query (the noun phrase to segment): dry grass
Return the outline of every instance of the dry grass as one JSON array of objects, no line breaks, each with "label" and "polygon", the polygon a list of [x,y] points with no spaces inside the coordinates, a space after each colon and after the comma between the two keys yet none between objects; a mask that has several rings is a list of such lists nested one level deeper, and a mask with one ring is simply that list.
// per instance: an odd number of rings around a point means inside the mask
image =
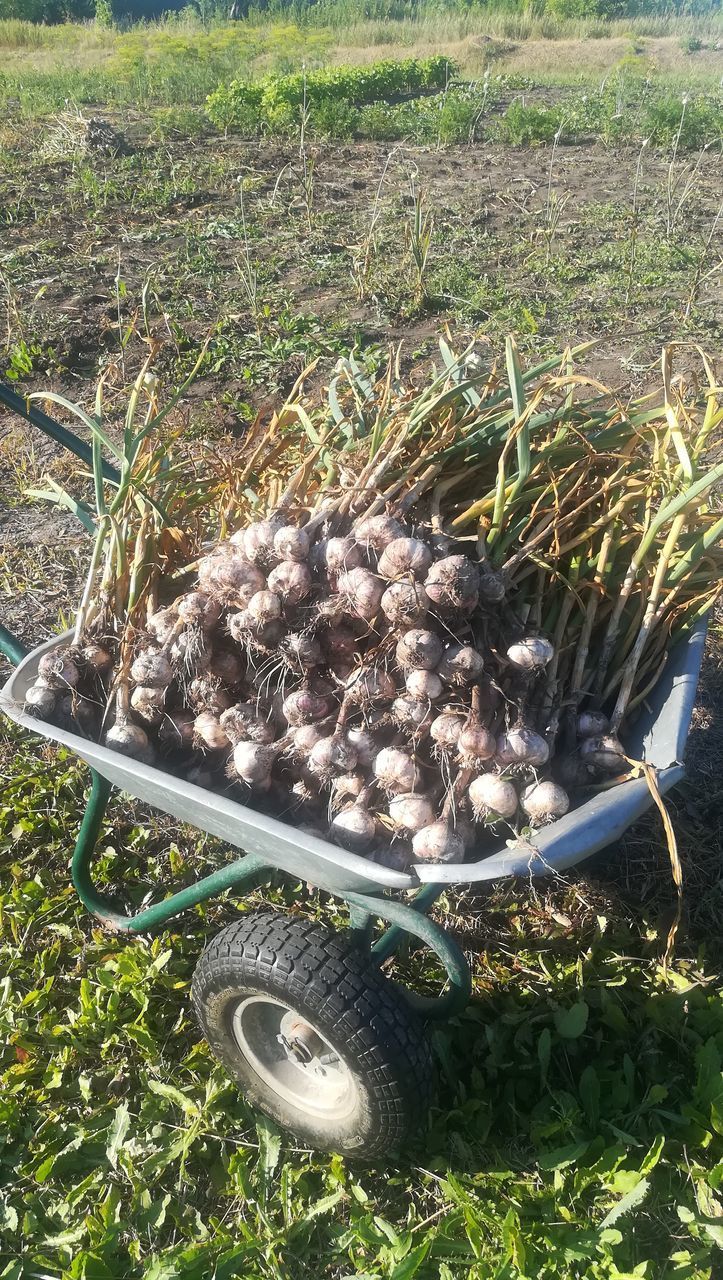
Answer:
[{"label": "dry grass", "polygon": [[[497,40],[479,32],[459,38],[438,38],[431,30],[425,32],[404,45],[404,56],[426,57],[436,53],[447,54],[459,64],[463,75],[478,76],[490,62],[496,72],[510,72],[539,77],[553,77],[558,81],[578,78],[585,75],[604,76],[613,70],[631,51],[631,39],[620,37],[597,39],[539,39],[520,41]],[[692,56],[686,53],[676,37],[644,40],[643,53],[653,70],[675,75],[687,75],[693,78],[723,76],[723,50],[705,49]],[[384,43],[371,43],[366,45],[340,44],[332,54],[332,62],[363,64],[400,55],[400,44],[394,37]]]},{"label": "dry grass", "polygon": [[[463,75],[478,76],[489,63],[497,70],[567,80],[587,76],[604,76],[631,53],[635,24],[608,24],[605,37],[589,38],[580,24],[559,25],[559,34],[543,35],[539,27],[500,21],[500,17],[474,15],[455,18],[433,16],[417,22],[360,22],[323,30],[332,40],[329,62],[363,64],[385,58],[445,53],[459,63]],[[95,71],[105,69],[117,53],[122,53],[128,41],[137,40],[134,32],[124,35],[89,24],[66,24],[50,28],[15,21],[0,21],[0,48],[6,72]],[[716,48],[716,32],[701,32],[708,46],[691,56],[683,50],[680,33],[640,38],[635,47],[648,61],[652,70],[696,79],[723,78],[723,48]],[[161,54],[165,41],[192,34],[200,54],[214,32],[171,23],[150,25],[148,39]],[[245,28],[252,42],[245,54],[256,73],[275,69],[278,50],[252,47],[253,39],[263,28],[235,24],[231,30],[240,36]],[[308,43],[313,58],[318,56],[318,38],[323,28],[308,29]],[[307,36],[300,33],[299,58],[303,57]],[[271,32],[273,23],[263,24]]]}]

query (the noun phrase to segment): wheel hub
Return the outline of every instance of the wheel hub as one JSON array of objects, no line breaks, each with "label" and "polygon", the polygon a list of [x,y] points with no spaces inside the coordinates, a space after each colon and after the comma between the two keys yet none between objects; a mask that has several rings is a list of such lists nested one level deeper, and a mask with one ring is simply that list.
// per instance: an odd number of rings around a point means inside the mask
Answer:
[{"label": "wheel hub", "polygon": [[308,1114],[332,1120],[340,1120],[353,1110],[357,1095],[354,1080],[340,1055],[318,1030],[283,1003],[269,996],[253,995],[241,1000],[234,1010],[232,1025],[234,1037],[241,1052],[265,1083],[292,1105]]}]

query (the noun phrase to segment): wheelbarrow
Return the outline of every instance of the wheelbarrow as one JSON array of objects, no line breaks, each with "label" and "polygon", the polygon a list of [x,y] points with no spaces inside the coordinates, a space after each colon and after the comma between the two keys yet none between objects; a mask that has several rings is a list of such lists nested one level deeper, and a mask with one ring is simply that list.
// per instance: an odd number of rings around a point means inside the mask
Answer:
[{"label": "wheelbarrow", "polygon": [[[71,861],[71,878],[83,904],[109,931],[142,934],[226,890],[236,895],[267,883],[278,870],[342,899],[348,905],[350,929],[343,933],[315,921],[269,909],[245,912],[209,942],[198,961],[191,988],[195,1011],[212,1051],[256,1107],[311,1147],[372,1157],[399,1146],[422,1122],[432,1093],[433,1071],[427,1024],[462,1010],[472,988],[470,968],[456,940],[426,914],[448,886],[472,885],[514,876],[544,877],[565,871],[615,841],[653,803],[646,780],[638,776],[597,794],[548,827],[461,864],[415,864],[403,872],[384,867],[280,821],[32,717],[23,710],[25,692],[36,676],[41,655],[71,633],[28,651],[0,625],[0,651],[16,668],[0,692],[0,710],[31,733],[63,745],[91,767],[91,789]],[[128,915],[95,888],[90,867],[109,798],[115,788],[224,841],[243,855],[149,907]],[[701,623],[673,650],[662,677],[624,744],[630,756],[655,767],[659,791],[664,794],[684,776],[683,757],[694,704],[706,629]],[[431,949],[443,964],[448,979],[441,995],[429,997],[403,987],[381,972],[383,964],[409,936]],[[83,458],[86,446],[58,424],[9,400],[0,386],[0,399],[33,421]],[[376,937],[378,920],[388,927]]]}]

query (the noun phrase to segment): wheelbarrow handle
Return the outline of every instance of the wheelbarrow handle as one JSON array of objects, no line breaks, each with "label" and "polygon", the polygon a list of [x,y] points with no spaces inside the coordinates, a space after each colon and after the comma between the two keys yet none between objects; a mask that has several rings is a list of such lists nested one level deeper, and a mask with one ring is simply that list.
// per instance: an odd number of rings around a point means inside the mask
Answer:
[{"label": "wheelbarrow handle", "polygon": [[[0,404],[21,416],[73,453],[89,466],[93,466],[92,448],[67,428],[44,412],[33,405],[6,384],[0,381]],[[103,461],[102,466],[104,478],[113,483],[119,483],[119,474],[113,466]]]},{"label": "wheelbarrow handle", "polygon": [[18,638],[10,631],[0,624],[0,653],[14,666],[18,666],[27,655],[29,651],[25,648]]}]

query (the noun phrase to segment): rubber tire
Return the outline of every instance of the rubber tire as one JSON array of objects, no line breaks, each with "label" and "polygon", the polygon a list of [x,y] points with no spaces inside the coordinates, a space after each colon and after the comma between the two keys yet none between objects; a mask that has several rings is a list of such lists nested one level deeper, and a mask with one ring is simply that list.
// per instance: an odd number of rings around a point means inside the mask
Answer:
[{"label": "rubber tire", "polygon": [[[369,1157],[395,1150],[424,1125],[433,1085],[432,1059],[423,1023],[405,1001],[404,995],[369,965],[363,954],[337,933],[315,921],[271,911],[250,912],[216,936],[205,949],[197,965],[192,984],[192,997],[198,1021],[213,1052],[255,1106],[306,1144],[317,1149]],[[357,1103],[352,1113],[342,1121],[313,1117],[298,1109],[264,1082],[242,1054],[231,1029],[234,1008],[247,994],[275,995],[309,1020],[341,1055],[357,1086]]]}]

